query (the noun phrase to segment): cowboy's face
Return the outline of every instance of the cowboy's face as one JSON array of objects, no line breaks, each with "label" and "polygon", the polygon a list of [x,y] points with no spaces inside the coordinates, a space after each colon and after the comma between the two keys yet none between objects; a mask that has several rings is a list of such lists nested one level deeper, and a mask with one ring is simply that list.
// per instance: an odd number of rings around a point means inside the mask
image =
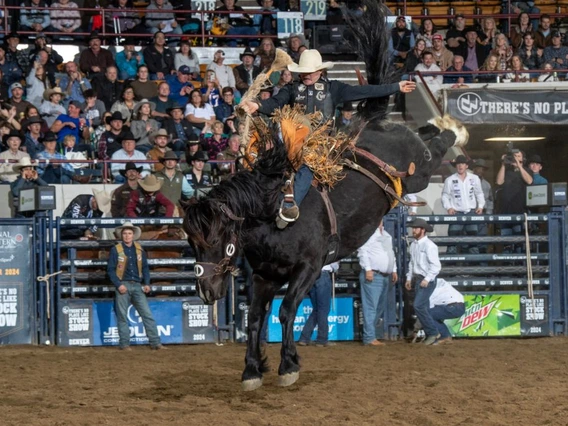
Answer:
[{"label": "cowboy's face", "polygon": [[165,136],[156,136],[154,141],[157,146],[161,148],[167,147],[166,146],[168,142],[168,138]]},{"label": "cowboy's face", "polygon": [[253,57],[249,55],[245,55],[244,57],[243,55],[242,61],[243,65],[247,66],[245,67],[250,67],[253,63],[254,62],[254,58]]},{"label": "cowboy's face", "polygon": [[319,70],[311,73],[304,73],[300,74],[300,80],[301,78],[303,84],[307,86],[315,84],[319,79],[321,76],[322,72],[323,71]]},{"label": "cowboy's face", "polygon": [[27,167],[23,167],[20,169],[20,173],[23,177],[24,176],[33,170],[33,167],[29,166],[25,166]]},{"label": "cowboy's face", "polygon": [[174,120],[178,121],[182,119],[183,117],[183,111],[179,109],[175,109],[171,111],[171,115]]},{"label": "cowboy's face", "polygon": [[353,111],[347,111],[343,110],[341,113],[343,118],[346,120],[351,120],[353,116]]},{"label": "cowboy's face", "polygon": [[13,136],[8,139],[7,144],[10,150],[15,151],[20,147],[21,143],[21,141],[19,137]]},{"label": "cowboy's face", "polygon": [[531,162],[529,165],[529,169],[533,172],[531,173],[538,174],[542,169],[542,165],[538,163],[534,162]]},{"label": "cowboy's face", "polygon": [[477,166],[473,168],[473,173],[478,176],[481,177],[483,177],[485,169],[481,166]]},{"label": "cowboy's face", "polygon": [[467,169],[468,169],[468,165],[465,163],[459,163],[457,164],[456,165],[456,169],[458,173],[458,174],[462,175],[465,174]]},{"label": "cowboy's face", "polygon": [[290,40],[290,46],[293,51],[297,51],[301,45],[301,40],[297,37],[295,37]]},{"label": "cowboy's face", "polygon": [[129,181],[137,181],[140,177],[139,173],[138,171],[134,169],[129,169],[131,170],[126,171],[126,176]]},{"label": "cowboy's face", "polygon": [[193,160],[192,163],[193,168],[198,171],[202,171],[204,167],[205,162],[201,160]]},{"label": "cowboy's face", "polygon": [[419,227],[413,227],[412,230],[412,234],[415,239],[418,240],[425,236],[425,232],[426,233],[424,229]]},{"label": "cowboy's face", "polygon": [[101,41],[98,39],[94,39],[90,41],[89,45],[92,51],[96,52],[100,51],[101,45]]},{"label": "cowboy's face", "polygon": [[121,120],[111,120],[110,123],[111,128],[115,130],[116,131],[121,131],[121,130],[123,126],[123,121]]},{"label": "cowboy's face", "polygon": [[130,245],[134,240],[134,232],[132,229],[126,228],[124,229],[123,229],[121,234],[122,240],[125,244]]},{"label": "cowboy's face", "polygon": [[398,19],[396,22],[396,26],[399,31],[406,29],[406,23],[405,19]]},{"label": "cowboy's face", "polygon": [[176,165],[177,165],[177,161],[175,160],[166,160],[164,163],[166,169],[170,170],[175,169]]}]

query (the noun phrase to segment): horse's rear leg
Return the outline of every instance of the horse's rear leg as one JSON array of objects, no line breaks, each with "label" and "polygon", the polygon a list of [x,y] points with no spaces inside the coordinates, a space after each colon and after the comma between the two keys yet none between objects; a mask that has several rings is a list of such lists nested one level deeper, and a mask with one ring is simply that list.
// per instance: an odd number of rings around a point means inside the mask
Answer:
[{"label": "horse's rear leg", "polygon": [[267,359],[262,352],[260,338],[261,329],[267,314],[267,307],[272,300],[279,286],[271,282],[264,280],[257,275],[253,275],[253,295],[248,316],[248,327],[247,350],[245,358],[245,368],[242,375],[242,388],[246,391],[254,390],[262,386],[262,373],[267,372]]},{"label": "horse's rear leg", "polygon": [[279,316],[282,328],[282,337],[281,360],[278,373],[279,377],[278,386],[289,386],[296,382],[299,378],[300,364],[300,358],[296,350],[296,345],[294,340],[293,325],[299,304],[315,281],[318,275],[319,271],[314,271],[311,266],[304,265],[297,278],[290,280],[286,294],[284,298],[280,309]]}]

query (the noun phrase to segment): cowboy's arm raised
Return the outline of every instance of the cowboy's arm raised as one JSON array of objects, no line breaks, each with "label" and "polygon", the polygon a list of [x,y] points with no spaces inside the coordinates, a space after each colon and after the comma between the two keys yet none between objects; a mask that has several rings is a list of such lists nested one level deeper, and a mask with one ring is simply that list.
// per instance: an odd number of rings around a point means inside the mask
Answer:
[{"label": "cowboy's arm raised", "polygon": [[389,96],[400,91],[404,93],[412,92],[415,88],[415,82],[403,81],[396,83],[381,85],[373,85],[353,86],[334,80],[330,82],[330,91],[334,104],[337,105],[344,102],[362,100],[360,99],[375,98]]}]

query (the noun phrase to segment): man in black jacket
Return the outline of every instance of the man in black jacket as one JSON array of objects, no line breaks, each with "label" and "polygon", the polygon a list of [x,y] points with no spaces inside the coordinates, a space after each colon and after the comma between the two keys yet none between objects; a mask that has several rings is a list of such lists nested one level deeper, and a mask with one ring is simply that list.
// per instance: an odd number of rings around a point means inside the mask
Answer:
[{"label": "man in black jacket", "polygon": [[456,54],[463,57],[465,62],[465,66],[472,70],[477,71],[483,64],[487,56],[487,52],[484,46],[477,42],[478,34],[474,27],[470,27],[464,30],[466,38],[466,43],[458,49]]},{"label": "man in black jacket", "polygon": [[251,49],[248,46],[240,56],[241,62],[243,63],[232,69],[235,77],[236,87],[242,95],[247,91],[254,80],[260,73],[261,71],[260,67],[254,65],[255,56]]},{"label": "man in black jacket", "polygon": [[143,52],[144,60],[150,72],[150,78],[153,80],[164,80],[166,75],[175,74],[174,54],[166,45],[164,32],[158,31],[154,35],[152,44],[144,49]]},{"label": "man in black jacket", "polygon": [[118,79],[118,71],[116,66],[109,66],[103,75],[96,75],[92,80],[92,86],[99,98],[104,104],[107,111],[110,111],[114,103],[119,100],[123,89],[123,84]]},{"label": "man in black jacket", "polygon": [[184,116],[184,107],[176,103],[175,105],[167,109],[167,112],[171,118],[166,118],[163,123],[163,127],[172,138],[168,145],[179,157],[185,150],[190,136],[193,132],[194,127]]}]

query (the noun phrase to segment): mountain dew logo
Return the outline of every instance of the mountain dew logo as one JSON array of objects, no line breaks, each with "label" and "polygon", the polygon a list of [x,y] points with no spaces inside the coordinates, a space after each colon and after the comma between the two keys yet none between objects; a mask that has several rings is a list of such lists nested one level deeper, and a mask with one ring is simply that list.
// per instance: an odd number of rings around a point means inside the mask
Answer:
[{"label": "mountain dew logo", "polygon": [[483,306],[482,302],[474,304],[474,305],[467,309],[460,326],[459,332],[464,330],[469,327],[479,323],[488,317],[497,302],[493,301]]}]

